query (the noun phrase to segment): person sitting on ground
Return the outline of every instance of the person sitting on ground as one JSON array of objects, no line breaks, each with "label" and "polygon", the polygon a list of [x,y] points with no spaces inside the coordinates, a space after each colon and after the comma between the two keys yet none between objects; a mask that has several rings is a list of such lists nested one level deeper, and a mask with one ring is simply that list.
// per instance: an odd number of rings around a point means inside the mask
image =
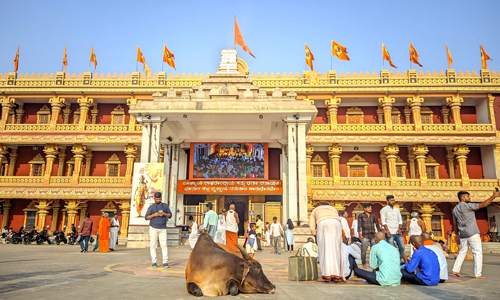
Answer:
[{"label": "person sitting on ground", "polygon": [[362,265],[361,257],[362,245],[359,239],[360,238],[354,237],[351,238],[351,243],[350,247],[357,253],[361,256],[360,257],[355,259],[357,265]]},{"label": "person sitting on ground", "polygon": [[436,246],[429,233],[425,232],[421,234],[421,236],[423,240],[423,246],[433,251],[436,255],[437,256],[440,268],[440,279],[439,283],[441,283],[445,282],[448,278],[448,267],[446,258],[442,250],[443,249],[438,246]]},{"label": "person sitting on ground", "polygon": [[351,276],[354,269],[357,268],[357,264],[355,260],[356,259],[361,259],[361,255],[356,252],[353,248],[347,245],[349,241],[348,237],[347,236],[343,238],[343,242],[342,246],[343,248],[344,262],[344,275],[346,280],[348,280]]},{"label": "person sitting on ground", "polygon": [[307,243],[302,246],[302,255],[304,256],[308,256],[316,258],[318,257],[318,247],[315,242],[314,244],[314,239],[310,237],[307,239]]},{"label": "person sitting on ground", "polygon": [[379,231],[375,235],[375,244],[372,248],[370,254],[370,266],[373,270],[373,273],[359,268],[355,268],[354,272],[357,277],[365,279],[369,283],[385,286],[399,286],[401,281],[400,256],[399,251],[393,246],[386,242],[384,232]]},{"label": "person sitting on ground", "polygon": [[250,230],[245,233],[246,241],[246,251],[252,259],[255,253],[256,239],[264,240],[264,239],[256,234],[256,224],[254,223],[250,223],[249,228],[250,226]]},{"label": "person sitting on ground", "polygon": [[[411,259],[410,261],[406,253],[402,255],[406,263],[401,269],[401,272],[404,280],[414,284],[432,286],[436,286],[440,281],[440,267],[437,255],[431,250],[423,246],[423,241],[421,235],[412,235],[410,238],[410,243],[415,248]],[[419,268],[418,274],[413,273]]]}]

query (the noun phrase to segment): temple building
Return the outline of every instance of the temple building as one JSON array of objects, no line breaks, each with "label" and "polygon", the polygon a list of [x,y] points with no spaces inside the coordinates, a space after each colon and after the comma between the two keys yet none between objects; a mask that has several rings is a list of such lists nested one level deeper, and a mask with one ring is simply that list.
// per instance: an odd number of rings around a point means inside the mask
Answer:
[{"label": "temple building", "polygon": [[[176,241],[191,215],[201,223],[206,203],[212,203],[217,213],[232,202],[243,220],[255,220],[256,214],[270,222],[275,215],[283,224],[289,217],[295,224],[304,225],[308,222],[308,215],[318,201],[327,201],[339,210],[347,210],[349,225],[362,208],[362,203],[371,202],[377,217],[387,195],[394,195],[405,222],[412,211],[419,211],[425,223],[437,239],[446,239],[446,232],[452,228],[451,210],[458,202],[457,191],[470,191],[473,201],[484,201],[500,183],[500,74],[484,68],[478,72],[448,70],[437,72],[407,71],[353,72],[250,74],[246,62],[239,58],[235,50],[222,50],[218,72],[210,74],[168,74],[161,71],[149,78],[138,72],[127,74],[68,73],[44,74],[0,73],[0,192],[1,224],[17,231],[20,227],[67,231],[73,224],[80,225],[87,210],[96,224],[104,212],[119,215],[122,236],[132,246],[141,246],[147,238],[143,228],[130,222],[131,215],[142,215],[137,205],[137,183],[148,186],[148,180],[134,175],[145,164],[162,163],[161,191],[173,214],[168,224]],[[491,224],[500,222],[499,205],[495,204],[476,213],[481,233],[488,232]]]}]

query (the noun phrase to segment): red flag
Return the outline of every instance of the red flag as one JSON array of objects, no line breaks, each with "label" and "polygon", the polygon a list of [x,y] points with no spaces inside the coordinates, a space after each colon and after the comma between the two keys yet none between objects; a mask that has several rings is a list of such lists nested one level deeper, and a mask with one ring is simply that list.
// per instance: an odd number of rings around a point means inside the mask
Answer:
[{"label": "red flag", "polygon": [[17,51],[14,61],[15,67],[15,72],[19,71],[18,70],[19,58],[19,45]]},{"label": "red flag", "polygon": [[246,44],[244,40],[241,32],[237,22],[236,17],[235,18],[235,39],[234,43],[240,45],[243,49],[245,51],[255,58],[254,54],[251,51]]},{"label": "red flag", "polygon": [[174,61],[175,57],[173,53],[164,45],[163,61],[173,68],[176,69],[175,67],[175,63]]}]

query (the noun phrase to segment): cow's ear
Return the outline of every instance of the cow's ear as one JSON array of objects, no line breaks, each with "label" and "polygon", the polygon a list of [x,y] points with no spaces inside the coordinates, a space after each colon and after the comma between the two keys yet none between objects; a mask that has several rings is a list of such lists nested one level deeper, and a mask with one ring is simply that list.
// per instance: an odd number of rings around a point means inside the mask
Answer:
[{"label": "cow's ear", "polygon": [[250,270],[250,266],[245,261],[245,264],[243,265],[245,265],[242,278],[240,286],[243,286],[244,282],[249,274]]}]

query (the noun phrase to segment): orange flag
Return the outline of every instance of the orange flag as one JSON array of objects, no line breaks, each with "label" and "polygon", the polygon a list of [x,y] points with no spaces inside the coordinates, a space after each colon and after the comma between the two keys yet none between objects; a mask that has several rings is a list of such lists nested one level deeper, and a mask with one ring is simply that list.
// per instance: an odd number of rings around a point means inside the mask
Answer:
[{"label": "orange flag", "polygon": [[255,58],[254,54],[251,51],[246,44],[244,40],[241,32],[237,22],[236,17],[235,18],[235,39],[234,43],[240,45],[243,49],[245,51]]},{"label": "orange flag", "polygon": [[151,78],[152,70],[145,64],[144,63],[144,68],[146,75],[147,78]]},{"label": "orange flag", "polygon": [[482,67],[483,69],[487,69],[487,65],[486,61],[492,59],[489,56],[484,50],[481,44],[480,45],[481,57],[482,63]]},{"label": "orange flag", "polygon": [[343,60],[350,60],[350,59],[347,54],[346,47],[343,46],[339,44],[332,40],[332,56],[336,56],[340,59]]},{"label": "orange flag", "polygon": [[19,45],[17,51],[14,61],[15,67],[15,72],[19,71],[18,70],[19,58]]},{"label": "orange flag", "polygon": [[94,71],[96,70],[97,62],[96,56],[92,45],[91,51],[91,55],[90,60],[93,64],[94,62]]},{"label": "orange flag", "polygon": [[63,72],[66,72],[66,68],[68,63],[67,62],[67,56],[66,45],[64,49],[64,53],[63,62],[64,68]]},{"label": "orange flag", "polygon": [[424,67],[419,63],[418,58],[419,57],[418,53],[411,43],[410,44],[410,61],[417,64],[421,67]]},{"label": "orange flag", "polygon": [[314,57],[307,45],[306,43],[305,46],[305,50],[306,62],[309,66],[313,71],[313,63]]},{"label": "orange flag", "polygon": [[164,45],[163,61],[176,70],[174,61],[175,57],[174,54]]},{"label": "orange flag", "polygon": [[[137,46],[137,61],[141,63],[143,63],[144,67],[146,65],[144,56],[142,54],[141,50],[139,46]],[[142,68],[145,69],[145,67]]]},{"label": "orange flag", "polygon": [[384,44],[382,42],[383,54],[383,59],[388,61],[389,62],[391,67],[396,68],[397,68],[392,62],[390,56],[390,55],[386,48]]},{"label": "orange flag", "polygon": [[447,56],[448,64],[448,68],[449,70],[453,61],[448,47],[446,43]]}]

